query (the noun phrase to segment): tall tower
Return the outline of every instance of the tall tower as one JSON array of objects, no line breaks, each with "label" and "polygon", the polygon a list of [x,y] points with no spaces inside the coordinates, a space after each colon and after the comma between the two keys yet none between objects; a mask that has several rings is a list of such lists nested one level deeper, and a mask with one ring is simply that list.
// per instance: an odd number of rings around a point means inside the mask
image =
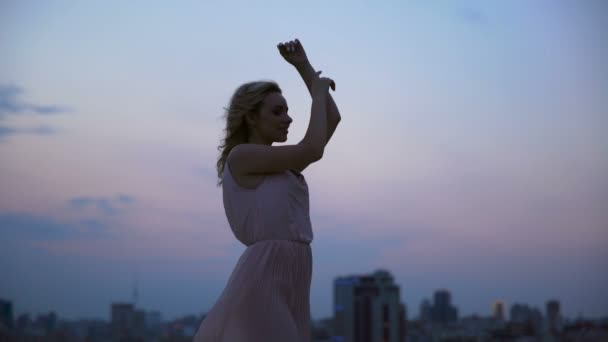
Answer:
[{"label": "tall tower", "polygon": [[111,303],[111,327],[113,338],[117,340],[131,334],[133,329],[133,317],[134,309],[133,304],[129,303]]},{"label": "tall tower", "polygon": [[546,302],[546,312],[547,322],[548,326],[547,327],[550,333],[555,334],[561,330],[561,325],[560,302],[557,300],[550,300]]},{"label": "tall tower", "polygon": [[420,320],[424,322],[430,322],[432,319],[432,309],[431,302],[426,298],[421,302],[420,307]]},{"label": "tall tower", "polygon": [[493,318],[498,321],[504,321],[505,319],[505,309],[504,302],[500,300],[496,300],[493,304]]},{"label": "tall tower", "polygon": [[334,341],[351,342],[365,342],[369,341],[388,342],[405,342],[406,328],[406,307],[400,300],[400,287],[394,283],[392,275],[388,271],[378,270],[370,275],[363,275],[339,277],[334,280],[334,314],[335,330]]},{"label": "tall tower", "polygon": [[434,302],[431,310],[432,318],[433,322],[443,324],[456,321],[458,318],[458,312],[456,308],[451,304],[451,296],[450,292],[446,289],[440,289],[434,292]]}]

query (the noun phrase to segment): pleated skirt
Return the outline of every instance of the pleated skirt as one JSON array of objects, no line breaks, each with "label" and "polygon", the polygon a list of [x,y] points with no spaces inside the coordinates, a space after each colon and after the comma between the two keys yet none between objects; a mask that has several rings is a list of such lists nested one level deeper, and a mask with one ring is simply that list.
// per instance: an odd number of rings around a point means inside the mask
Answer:
[{"label": "pleated skirt", "polygon": [[310,291],[312,271],[312,253],[310,244],[291,240],[264,240],[248,246],[238,260],[223,291],[200,325],[194,337],[193,342],[267,342],[280,341],[311,342],[310,304]]}]

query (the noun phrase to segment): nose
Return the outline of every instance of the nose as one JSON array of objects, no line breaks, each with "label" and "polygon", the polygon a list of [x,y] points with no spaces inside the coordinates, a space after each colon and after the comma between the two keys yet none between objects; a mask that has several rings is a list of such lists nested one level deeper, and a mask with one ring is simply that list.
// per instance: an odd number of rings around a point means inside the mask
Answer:
[{"label": "nose", "polygon": [[289,119],[288,121],[283,123],[282,126],[286,128],[288,128],[293,120]]}]

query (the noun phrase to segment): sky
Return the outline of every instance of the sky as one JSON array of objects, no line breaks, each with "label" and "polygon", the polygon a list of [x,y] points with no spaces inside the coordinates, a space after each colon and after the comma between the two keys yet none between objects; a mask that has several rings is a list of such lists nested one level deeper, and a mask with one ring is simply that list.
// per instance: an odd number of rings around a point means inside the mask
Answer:
[{"label": "sky", "polygon": [[280,84],[293,120],[285,145],[300,142],[309,124],[311,98],[297,71],[283,60],[275,45],[299,38],[314,68],[336,81],[334,98],[343,117],[321,160],[303,171],[309,186],[313,234],[312,319],[332,316],[333,278],[387,269],[394,277],[411,319],[418,316],[420,303],[439,289],[448,289],[460,315],[491,315],[492,302],[525,303],[545,310],[546,300],[559,299],[564,316],[599,317],[608,315],[608,272],[604,269],[608,258],[608,63],[608,5],[603,1],[481,1],[291,2],[271,1],[260,4],[225,2],[96,1],[4,1],[0,2],[0,270],[0,298],[12,300],[15,314],[56,312],[61,318],[110,318],[110,303],[132,301],[137,286],[137,307],[162,312],[164,320],[208,311],[218,297],[245,247],[234,238],[225,215],[215,167],[225,124],[222,115],[234,90],[242,83],[269,78]]}]

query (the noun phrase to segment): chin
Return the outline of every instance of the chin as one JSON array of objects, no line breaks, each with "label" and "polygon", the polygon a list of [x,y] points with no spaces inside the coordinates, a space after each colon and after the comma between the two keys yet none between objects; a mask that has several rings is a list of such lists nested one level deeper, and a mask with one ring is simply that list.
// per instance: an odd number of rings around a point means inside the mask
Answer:
[{"label": "chin", "polygon": [[282,135],[278,137],[277,142],[283,142],[287,141],[287,135]]}]

